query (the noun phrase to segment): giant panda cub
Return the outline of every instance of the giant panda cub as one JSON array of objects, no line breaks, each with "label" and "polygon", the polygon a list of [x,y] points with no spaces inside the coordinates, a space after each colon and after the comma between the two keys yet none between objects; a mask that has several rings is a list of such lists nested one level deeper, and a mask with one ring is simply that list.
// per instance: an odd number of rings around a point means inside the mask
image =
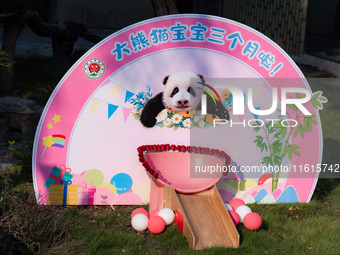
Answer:
[{"label": "giant panda cub", "polygon": [[[165,86],[163,91],[149,100],[143,108],[140,120],[145,127],[155,127],[157,115],[164,109],[170,109],[174,111],[182,111],[199,110],[201,107],[201,95],[205,92],[198,87],[203,88],[205,81],[202,75],[197,74],[189,71],[181,71],[164,77],[163,83]],[[221,119],[225,119],[229,120],[229,114],[226,108],[216,99],[217,107],[210,96],[207,96],[207,113],[216,115]],[[193,78],[201,80],[201,82],[194,83],[189,80]]]}]

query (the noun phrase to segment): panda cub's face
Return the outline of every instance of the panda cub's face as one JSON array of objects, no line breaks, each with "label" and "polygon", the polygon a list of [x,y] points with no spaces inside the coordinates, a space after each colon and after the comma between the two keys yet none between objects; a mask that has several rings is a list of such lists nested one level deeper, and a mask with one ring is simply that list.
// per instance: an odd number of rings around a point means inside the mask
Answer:
[{"label": "panda cub's face", "polygon": [[167,108],[176,111],[184,111],[193,110],[197,108],[201,100],[202,90],[197,88],[204,86],[201,84],[192,82],[190,79],[194,78],[199,79],[204,83],[203,77],[195,73],[187,71],[181,71],[165,77],[163,83],[165,86],[163,93],[163,101],[165,108]]}]

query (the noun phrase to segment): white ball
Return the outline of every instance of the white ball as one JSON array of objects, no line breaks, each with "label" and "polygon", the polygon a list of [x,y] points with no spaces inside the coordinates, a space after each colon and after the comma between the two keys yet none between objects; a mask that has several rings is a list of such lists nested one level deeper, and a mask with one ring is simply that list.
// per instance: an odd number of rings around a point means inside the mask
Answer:
[{"label": "white ball", "polygon": [[233,209],[228,203],[224,203],[226,208],[228,211],[232,211]]},{"label": "white ball", "polygon": [[247,214],[252,212],[252,211],[249,207],[245,205],[242,205],[240,206],[234,211],[239,215],[240,219],[240,223],[243,223],[243,220],[244,218]]},{"label": "white ball", "polygon": [[169,208],[165,208],[161,209],[158,213],[158,216],[162,217],[164,220],[166,224],[166,225],[170,225],[174,220],[175,216],[174,211]]},{"label": "white ball", "polygon": [[146,215],[142,214],[137,214],[132,218],[131,223],[132,226],[135,230],[139,231],[143,231],[147,229],[148,221],[148,217]]}]

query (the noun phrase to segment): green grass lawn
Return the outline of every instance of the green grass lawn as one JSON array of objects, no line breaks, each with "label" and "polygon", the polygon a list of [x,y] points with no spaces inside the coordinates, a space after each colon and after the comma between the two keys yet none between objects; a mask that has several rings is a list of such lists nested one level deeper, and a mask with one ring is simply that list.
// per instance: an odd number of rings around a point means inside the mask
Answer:
[{"label": "green grass lawn", "polygon": [[[37,206],[34,197],[31,176],[31,170],[26,167],[19,173],[0,173],[1,192],[0,197],[1,216],[0,223],[0,254],[107,254],[259,254],[340,254],[339,242],[340,238],[340,179],[319,179],[314,196],[309,204],[286,204],[268,205],[250,204],[250,208],[261,215],[263,220],[262,227],[256,231],[249,231],[241,225],[237,226],[240,236],[240,247],[236,249],[229,249],[217,247],[200,251],[194,251],[189,248],[186,241],[174,225],[168,226],[162,234],[154,235],[147,231],[139,233],[132,229],[130,222],[130,214],[137,206],[114,206],[115,210],[108,206],[67,206],[63,207],[47,206]],[[40,65],[46,68],[45,73],[27,67],[27,63],[32,60],[18,59],[15,71],[16,75],[15,80],[16,88],[23,96],[35,99],[43,106],[53,89],[63,74],[65,70],[51,70],[52,65],[49,59],[38,58]],[[313,87],[313,91],[322,90],[329,101],[321,113],[324,142],[323,163],[340,163],[340,84],[324,84]],[[322,77],[324,73],[302,66],[307,76],[313,76]],[[33,59],[31,66],[36,66],[37,58]]]}]

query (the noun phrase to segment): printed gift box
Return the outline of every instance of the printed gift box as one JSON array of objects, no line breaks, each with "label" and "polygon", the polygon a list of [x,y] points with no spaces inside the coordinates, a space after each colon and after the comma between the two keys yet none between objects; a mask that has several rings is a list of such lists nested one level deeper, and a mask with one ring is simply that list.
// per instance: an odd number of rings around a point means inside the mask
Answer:
[{"label": "printed gift box", "polygon": [[58,184],[62,181],[67,182],[72,179],[73,175],[69,173],[71,172],[71,170],[70,168],[66,168],[64,165],[60,165],[60,167],[59,168],[55,166],[47,179],[44,185],[45,187],[49,188],[51,184]]},{"label": "printed gift box", "polygon": [[66,182],[62,181],[61,180],[60,184],[53,184],[49,185],[49,197],[48,204],[51,205],[78,205],[78,189],[82,187],[82,185],[72,185],[72,181],[70,180]]},{"label": "printed gift box", "polygon": [[78,189],[78,204],[81,205],[93,205],[94,203],[94,197],[96,190],[97,189],[92,187],[88,188],[84,182],[83,187]]}]

